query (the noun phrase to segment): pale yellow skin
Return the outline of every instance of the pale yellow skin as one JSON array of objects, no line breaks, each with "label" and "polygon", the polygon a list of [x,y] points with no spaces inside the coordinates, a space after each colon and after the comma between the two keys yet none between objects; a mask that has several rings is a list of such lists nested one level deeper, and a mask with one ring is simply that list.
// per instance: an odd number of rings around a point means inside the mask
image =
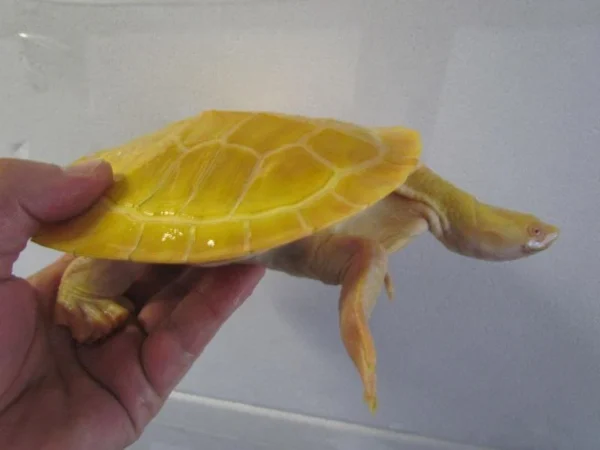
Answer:
[{"label": "pale yellow skin", "polygon": [[90,211],[71,221],[42,229],[33,240],[41,245],[78,255],[64,274],[57,301],[56,321],[69,327],[76,341],[89,342],[102,338],[124,324],[132,308],[124,294],[148,263],[208,265],[257,263],[288,274],[342,286],[339,303],[341,338],[364,383],[364,399],[373,411],[376,407],[376,351],[367,321],[383,286],[391,300],[394,288],[387,270],[388,254],[399,250],[427,229],[449,249],[460,254],[484,260],[507,261],[525,257],[548,248],[558,238],[558,229],[530,215],[487,205],[454,186],[420,163],[421,143],[417,132],[403,127],[368,128],[339,121],[269,113],[208,111],[116,148],[98,152],[81,159],[102,158],[112,163],[116,183]]}]

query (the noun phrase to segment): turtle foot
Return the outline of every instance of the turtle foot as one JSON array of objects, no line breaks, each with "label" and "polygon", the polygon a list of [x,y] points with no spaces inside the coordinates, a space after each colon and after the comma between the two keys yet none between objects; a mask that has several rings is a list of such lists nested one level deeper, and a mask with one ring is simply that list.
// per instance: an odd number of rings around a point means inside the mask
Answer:
[{"label": "turtle foot", "polygon": [[376,353],[374,343],[361,303],[356,303],[352,304],[348,302],[343,305],[341,313],[341,330],[342,338],[347,350],[358,369],[363,386],[363,399],[373,414],[377,408]]},{"label": "turtle foot", "polygon": [[107,336],[120,327],[125,323],[130,313],[134,311],[133,305],[126,297],[121,297],[117,299],[81,299],[57,302],[55,310],[55,322],[59,325],[65,326],[69,329],[74,340],[80,343],[92,343]]}]

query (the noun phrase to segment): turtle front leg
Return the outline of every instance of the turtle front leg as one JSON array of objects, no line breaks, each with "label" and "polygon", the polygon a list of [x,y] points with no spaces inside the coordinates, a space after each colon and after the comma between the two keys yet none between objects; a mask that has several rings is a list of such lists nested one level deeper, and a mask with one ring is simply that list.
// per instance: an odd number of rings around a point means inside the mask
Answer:
[{"label": "turtle front leg", "polygon": [[78,257],[73,260],[66,270],[62,278],[58,293],[54,314],[56,323],[67,327],[76,341],[80,343],[90,343],[105,337],[125,323],[130,314],[134,309],[133,305],[124,295],[129,288],[141,273],[146,265],[125,261],[112,261]]},{"label": "turtle front leg", "polygon": [[387,254],[378,242],[360,237],[336,235],[317,235],[275,250],[263,256],[261,262],[274,270],[285,272],[291,275],[311,278],[329,284],[342,285],[339,301],[339,315],[341,338],[348,353],[359,373],[364,389],[364,399],[373,413],[377,406],[376,381],[376,351],[368,320],[383,287],[391,300],[393,293],[393,286],[387,270]]}]

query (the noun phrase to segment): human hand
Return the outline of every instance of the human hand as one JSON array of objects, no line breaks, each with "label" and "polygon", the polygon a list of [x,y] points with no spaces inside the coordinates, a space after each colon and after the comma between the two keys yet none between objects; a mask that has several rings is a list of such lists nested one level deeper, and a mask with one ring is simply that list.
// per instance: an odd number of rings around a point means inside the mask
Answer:
[{"label": "human hand", "polygon": [[264,269],[256,266],[231,266],[209,269],[151,265],[126,294],[135,304],[144,326],[131,322],[119,332],[98,344],[91,346],[76,346],[67,330],[52,324],[52,313],[61,276],[72,258],[67,255],[25,280],[12,275],[13,265],[40,223],[63,220],[80,213],[92,205],[112,182],[112,171],[107,163],[64,171],[57,166],[27,161],[0,159],[0,444],[10,449],[78,449],[103,450],[122,449],[134,442],[159,410],[170,393],[226,320],[249,295],[264,274]]}]

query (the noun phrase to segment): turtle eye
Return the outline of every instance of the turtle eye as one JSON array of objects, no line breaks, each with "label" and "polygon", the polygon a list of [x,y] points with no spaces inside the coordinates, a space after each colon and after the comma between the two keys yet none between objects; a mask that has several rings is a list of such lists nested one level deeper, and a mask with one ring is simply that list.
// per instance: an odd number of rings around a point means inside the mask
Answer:
[{"label": "turtle eye", "polygon": [[540,237],[542,234],[542,229],[538,226],[533,225],[535,226],[529,226],[529,234],[534,237]]}]

